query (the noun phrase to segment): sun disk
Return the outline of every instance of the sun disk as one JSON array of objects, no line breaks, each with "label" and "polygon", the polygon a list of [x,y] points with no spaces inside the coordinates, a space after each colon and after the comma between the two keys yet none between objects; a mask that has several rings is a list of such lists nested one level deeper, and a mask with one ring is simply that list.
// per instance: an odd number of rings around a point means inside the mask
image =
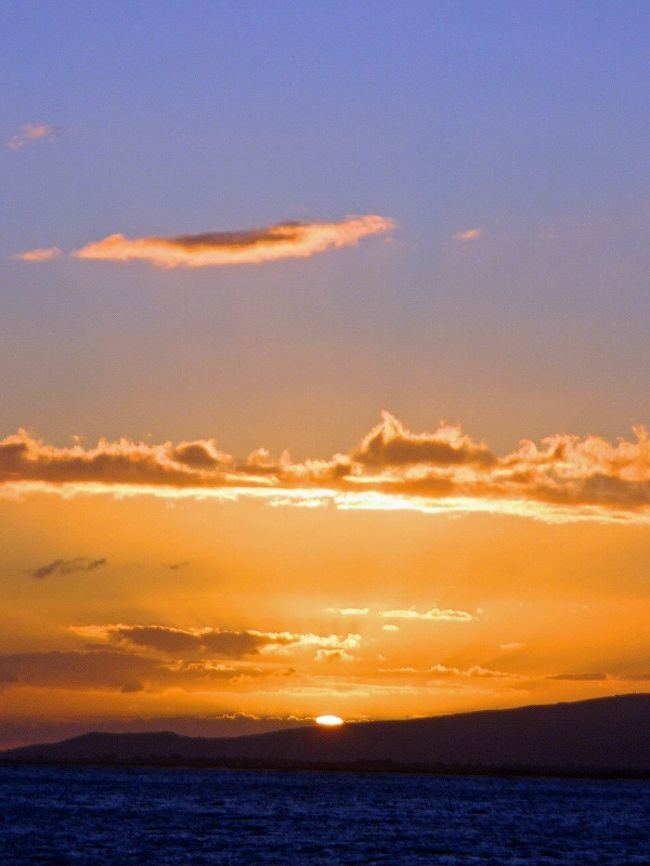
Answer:
[{"label": "sun disk", "polygon": [[337,716],[333,715],[326,714],[318,717],[317,716],[315,720],[318,725],[332,727],[339,726],[343,724],[343,719]]}]

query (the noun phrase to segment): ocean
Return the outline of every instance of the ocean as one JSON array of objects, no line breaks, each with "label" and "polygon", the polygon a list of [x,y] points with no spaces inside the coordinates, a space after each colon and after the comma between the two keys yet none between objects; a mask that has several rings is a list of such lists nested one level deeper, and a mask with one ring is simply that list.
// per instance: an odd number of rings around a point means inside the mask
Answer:
[{"label": "ocean", "polygon": [[475,864],[498,866],[630,866],[650,863],[650,785],[643,781],[341,773],[28,766],[0,768],[0,865],[5,866],[173,866],[254,866],[258,864],[321,866]]}]

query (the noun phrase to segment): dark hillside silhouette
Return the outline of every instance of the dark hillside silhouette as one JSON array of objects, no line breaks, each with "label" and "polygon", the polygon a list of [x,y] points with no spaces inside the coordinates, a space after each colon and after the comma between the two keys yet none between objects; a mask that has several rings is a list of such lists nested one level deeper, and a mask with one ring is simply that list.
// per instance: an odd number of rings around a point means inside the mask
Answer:
[{"label": "dark hillside silhouette", "polygon": [[24,762],[183,764],[211,766],[323,768],[470,772],[501,772],[650,775],[650,694],[636,694],[568,703],[469,713],[409,720],[354,723],[331,729],[312,726],[234,738],[194,738],[167,732],[126,734],[90,733],[57,743],[28,746],[0,753],[0,762]]}]

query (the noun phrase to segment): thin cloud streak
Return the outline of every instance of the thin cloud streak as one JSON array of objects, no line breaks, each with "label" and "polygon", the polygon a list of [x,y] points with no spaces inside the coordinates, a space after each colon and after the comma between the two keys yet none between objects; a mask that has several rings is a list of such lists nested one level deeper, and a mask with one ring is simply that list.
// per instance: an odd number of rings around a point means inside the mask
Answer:
[{"label": "thin cloud streak", "polygon": [[215,439],[155,444],[122,439],[116,441],[100,440],[96,446],[87,448],[78,443],[62,448],[45,443],[23,430],[0,441],[0,496],[14,499],[30,493],[55,493],[65,497],[108,494],[120,498],[147,495],[167,499],[183,498],[231,501],[256,498],[276,507],[332,507],[342,510],[408,510],[429,514],[486,513],[512,515],[551,522],[584,521],[650,523],[650,438],[644,428],[635,428],[636,441],[619,440],[614,444],[595,436],[579,437],[561,433],[544,439],[538,444],[524,439],[516,450],[503,456],[494,455],[484,443],[475,441],[456,426],[441,424],[433,433],[414,433],[387,412],[380,422],[351,453],[294,463],[286,452],[276,461],[262,448],[240,460],[218,449]]},{"label": "thin cloud streak", "polygon": [[404,619],[432,621],[467,622],[472,621],[473,617],[469,612],[461,610],[433,608],[427,611],[420,612],[413,608],[407,609],[397,609],[384,611],[380,612],[382,617],[392,619]]},{"label": "thin cloud streak", "polygon": [[291,258],[305,258],[328,250],[357,245],[362,238],[387,232],[395,226],[390,218],[372,215],[350,216],[340,222],[322,223],[287,222],[259,228],[227,232],[217,232],[169,237],[150,237],[130,238],[118,233],[87,244],[70,254],[78,259],[123,262],[139,260],[164,268],[199,268],[257,264]]},{"label": "thin cloud streak", "polygon": [[61,250],[55,246],[52,247],[38,248],[20,253],[13,256],[13,258],[24,262],[31,262],[35,263],[48,261],[61,256]]},{"label": "thin cloud streak", "polygon": [[342,616],[365,616],[369,614],[370,610],[369,608],[356,608],[352,607],[342,608],[330,607],[326,609],[328,613],[335,614]]},{"label": "thin cloud streak", "polygon": [[38,579],[42,579],[54,575],[66,575],[79,572],[88,572],[93,571],[107,564],[107,558],[91,559],[81,556],[70,559],[57,559],[37,568],[30,572],[31,576]]}]

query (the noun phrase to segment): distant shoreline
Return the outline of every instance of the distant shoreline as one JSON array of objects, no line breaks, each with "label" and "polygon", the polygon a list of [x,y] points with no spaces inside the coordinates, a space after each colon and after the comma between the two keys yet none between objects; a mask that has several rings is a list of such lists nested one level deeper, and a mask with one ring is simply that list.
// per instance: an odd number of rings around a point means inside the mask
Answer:
[{"label": "distant shoreline", "polygon": [[67,767],[74,768],[85,767],[125,769],[185,769],[269,772],[341,773],[404,775],[453,776],[465,777],[469,776],[507,778],[552,778],[602,780],[627,780],[650,781],[650,772],[619,769],[599,769],[576,767],[518,767],[514,766],[492,767],[430,765],[417,765],[388,762],[361,761],[349,763],[325,763],[239,760],[164,759],[148,758],[128,760],[106,758],[89,760],[0,759],[0,768],[41,767]]}]

